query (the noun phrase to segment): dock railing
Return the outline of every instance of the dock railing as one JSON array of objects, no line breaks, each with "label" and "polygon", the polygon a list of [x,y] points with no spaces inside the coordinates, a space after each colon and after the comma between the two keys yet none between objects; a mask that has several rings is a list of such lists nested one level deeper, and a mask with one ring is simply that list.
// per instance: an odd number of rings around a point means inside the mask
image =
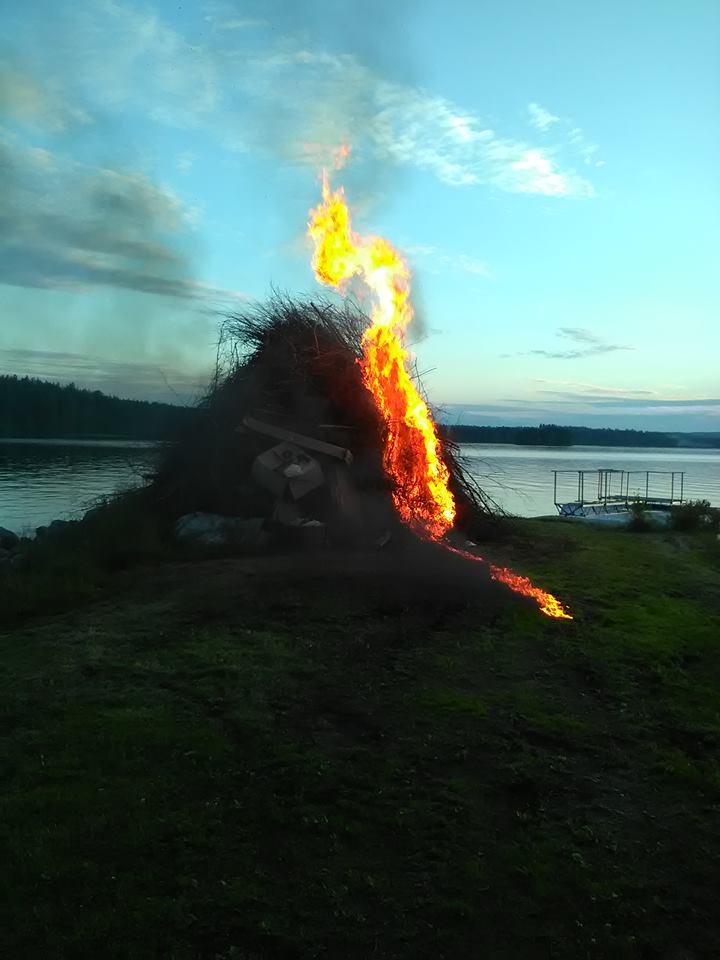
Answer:
[{"label": "dock railing", "polygon": [[[666,509],[684,502],[684,471],[634,471],[603,468],[592,470],[554,470],[554,501],[559,513],[566,516],[583,515],[590,513],[604,513],[630,509],[631,504],[639,502],[649,509]],[[659,477],[666,478],[664,494],[657,494],[656,489]],[[575,499],[570,499],[570,492],[575,495]],[[568,495],[564,495],[564,490],[568,491]]]}]

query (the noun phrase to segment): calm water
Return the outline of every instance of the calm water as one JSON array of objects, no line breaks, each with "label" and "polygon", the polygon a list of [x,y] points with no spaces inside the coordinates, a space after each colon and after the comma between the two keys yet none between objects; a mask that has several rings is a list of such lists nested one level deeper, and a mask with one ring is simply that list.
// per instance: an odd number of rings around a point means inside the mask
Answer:
[{"label": "calm water", "polygon": [[142,473],[148,471],[156,462],[160,449],[157,445],[126,441],[0,441],[0,525],[19,533],[33,531],[38,525],[45,525],[55,519],[71,519],[80,515],[91,506],[98,497],[142,483]]},{"label": "calm water", "polygon": [[[82,514],[99,496],[142,483],[142,474],[153,468],[161,449],[155,445],[129,442],[81,441],[0,441],[0,525],[19,532],[29,531],[56,518],[69,519]],[[466,461],[484,489],[509,512],[525,516],[554,513],[552,475],[554,469],[595,469],[601,467],[634,470],[685,470],[685,496],[692,499],[705,498],[720,506],[720,451],[596,447],[544,448],[472,444],[461,448]],[[568,482],[565,499],[573,499],[573,486]],[[653,492],[662,493],[658,485]]]},{"label": "calm water", "polygon": [[[684,499],[708,499],[713,505],[720,506],[720,450],[575,446],[571,448],[529,447],[489,444],[470,444],[461,447],[465,462],[484,490],[509,512],[522,516],[532,516],[556,513],[553,498],[553,470],[589,470],[613,468],[634,471],[685,471]],[[575,499],[578,485],[569,478],[557,489],[565,502]],[[669,480],[657,477],[651,482],[650,493],[669,496]],[[644,494],[644,477],[641,488]]]}]

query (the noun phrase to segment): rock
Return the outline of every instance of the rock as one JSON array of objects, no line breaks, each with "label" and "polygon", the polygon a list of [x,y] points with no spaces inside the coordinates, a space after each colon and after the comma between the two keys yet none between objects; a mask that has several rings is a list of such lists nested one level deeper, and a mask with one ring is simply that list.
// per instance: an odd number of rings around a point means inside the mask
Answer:
[{"label": "rock", "polygon": [[75,526],[76,521],[70,521],[57,519],[51,522],[47,529],[47,536],[51,536],[54,537],[68,531],[71,527]]},{"label": "rock", "polygon": [[3,527],[0,527],[0,548],[7,550],[14,548],[19,542],[19,538],[17,534]]},{"label": "rock", "polygon": [[326,541],[326,525],[319,521],[311,519],[301,518],[291,522],[288,526],[292,528],[294,532],[296,541],[302,546],[310,548],[315,548],[323,546]]},{"label": "rock", "polygon": [[209,546],[261,546],[266,542],[267,536],[263,530],[264,522],[263,518],[254,518],[248,519],[197,512],[180,517],[175,524],[175,537],[179,543]]},{"label": "rock", "polygon": [[13,555],[10,550],[0,547],[0,566],[5,563],[10,561]]},{"label": "rock", "polygon": [[70,521],[57,519],[53,521],[48,525],[39,526],[35,531],[35,539],[54,538],[61,535],[72,527],[77,525],[78,521]]}]

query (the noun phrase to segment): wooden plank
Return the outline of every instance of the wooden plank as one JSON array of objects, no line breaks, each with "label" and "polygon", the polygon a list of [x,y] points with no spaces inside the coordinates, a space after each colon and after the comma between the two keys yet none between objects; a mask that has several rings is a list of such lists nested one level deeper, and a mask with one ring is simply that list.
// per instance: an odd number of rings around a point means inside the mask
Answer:
[{"label": "wooden plank", "polygon": [[247,429],[281,440],[289,441],[307,449],[322,453],[349,464],[353,461],[353,456],[350,450],[328,442],[294,432],[275,425],[264,422],[248,416],[243,419],[242,423]]}]

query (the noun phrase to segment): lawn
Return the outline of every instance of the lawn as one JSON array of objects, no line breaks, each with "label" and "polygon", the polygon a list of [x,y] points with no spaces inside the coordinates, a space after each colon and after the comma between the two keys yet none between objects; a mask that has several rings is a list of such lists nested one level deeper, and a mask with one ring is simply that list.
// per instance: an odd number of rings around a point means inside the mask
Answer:
[{"label": "lawn", "polygon": [[123,571],[95,595],[62,612],[24,617],[0,635],[3,772],[0,825],[4,859],[0,944],[8,957],[257,960],[276,958],[516,958],[684,960],[720,956],[720,547],[714,536],[592,530],[579,524],[535,521],[522,523],[510,543],[487,545],[485,555],[530,576],[569,604],[575,621],[553,621],[479,580],[477,596],[438,573],[402,576],[403,553],[172,560]]}]

